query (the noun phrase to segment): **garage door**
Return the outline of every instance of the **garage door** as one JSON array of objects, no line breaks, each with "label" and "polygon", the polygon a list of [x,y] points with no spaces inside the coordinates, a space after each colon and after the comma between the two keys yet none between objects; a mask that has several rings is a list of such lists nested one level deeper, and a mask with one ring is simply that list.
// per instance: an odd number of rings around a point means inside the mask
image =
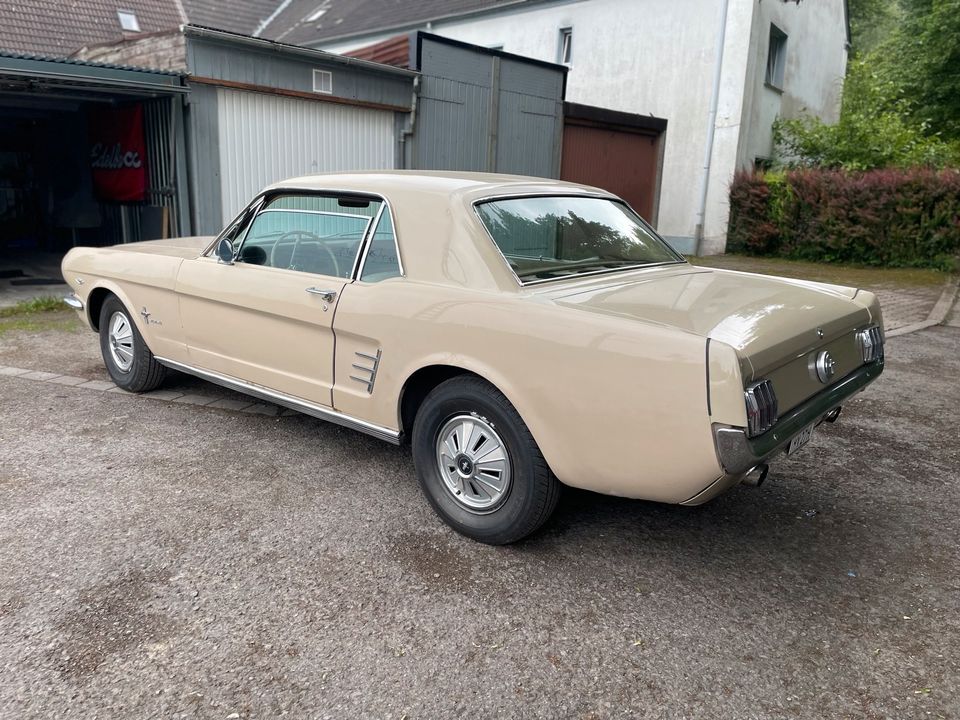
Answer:
[{"label": "garage door", "polygon": [[271,183],[294,176],[321,172],[389,169],[394,168],[394,112],[220,88],[218,92],[218,109],[223,218],[224,224],[236,215],[260,189]]},{"label": "garage door", "polygon": [[616,194],[625,200],[645,219],[655,225],[658,194],[658,178],[661,136],[624,130],[574,124],[568,119],[564,129],[561,171],[561,179],[600,187]]}]

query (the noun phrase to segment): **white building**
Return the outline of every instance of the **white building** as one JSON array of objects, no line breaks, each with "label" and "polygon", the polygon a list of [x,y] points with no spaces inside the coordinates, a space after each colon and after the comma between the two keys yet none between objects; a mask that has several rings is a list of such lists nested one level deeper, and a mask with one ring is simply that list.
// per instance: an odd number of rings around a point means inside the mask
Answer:
[{"label": "white building", "polygon": [[341,53],[376,43],[406,31],[421,29],[463,41],[570,66],[565,98],[573,102],[668,119],[657,228],[683,252],[715,253],[724,251],[728,213],[727,191],[735,171],[762,163],[771,156],[773,119],[808,113],[832,122],[837,118],[847,58],[848,28],[845,0],[507,0],[411,0],[403,5],[387,0],[294,0],[262,34]]}]

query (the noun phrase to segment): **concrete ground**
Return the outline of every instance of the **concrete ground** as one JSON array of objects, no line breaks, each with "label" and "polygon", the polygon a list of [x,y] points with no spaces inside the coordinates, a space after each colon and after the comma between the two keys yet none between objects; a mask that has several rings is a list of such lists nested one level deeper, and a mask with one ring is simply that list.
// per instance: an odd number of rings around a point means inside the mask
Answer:
[{"label": "concrete ground", "polygon": [[960,352],[960,328],[939,327],[890,340],[886,374],[848,406],[839,424],[819,429],[808,449],[776,464],[762,489],[739,488],[701,508],[683,508],[568,491],[545,530],[518,546],[491,549],[447,530],[420,495],[408,451],[299,415],[262,414],[239,396],[178,375],[151,398],[108,390],[95,336],[55,314],[0,335],[0,718],[356,718],[554,717],[563,718],[960,718],[960,476]]},{"label": "concrete ground", "polygon": [[0,259],[0,308],[12,306],[19,302],[39,297],[62,297],[69,293],[70,289],[63,281],[60,268],[61,254],[18,250],[9,252]]}]

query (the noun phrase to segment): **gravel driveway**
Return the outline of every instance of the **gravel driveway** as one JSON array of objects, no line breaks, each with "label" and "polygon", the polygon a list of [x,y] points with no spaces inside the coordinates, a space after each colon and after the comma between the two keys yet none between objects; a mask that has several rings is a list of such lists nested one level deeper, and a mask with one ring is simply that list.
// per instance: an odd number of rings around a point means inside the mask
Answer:
[{"label": "gravel driveway", "polygon": [[[445,527],[420,496],[408,451],[299,415],[271,417],[0,375],[0,718],[493,718],[960,718],[960,442],[960,328],[937,328],[890,341],[888,370],[801,454],[775,465],[766,486],[734,490],[703,508],[682,508],[567,491],[546,529],[517,547],[491,548],[461,538]],[[94,335],[53,330],[2,337],[0,363],[102,379]],[[178,392],[223,394],[199,381],[176,378],[167,385]]]}]

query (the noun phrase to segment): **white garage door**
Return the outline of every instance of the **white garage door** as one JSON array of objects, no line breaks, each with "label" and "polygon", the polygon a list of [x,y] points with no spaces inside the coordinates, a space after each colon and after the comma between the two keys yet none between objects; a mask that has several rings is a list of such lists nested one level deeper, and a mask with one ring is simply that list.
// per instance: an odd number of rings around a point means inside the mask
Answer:
[{"label": "white garage door", "polygon": [[264,185],[295,176],[319,172],[388,169],[394,168],[394,116],[392,112],[220,88],[218,92],[218,109],[223,218],[224,224],[233,218]]}]

